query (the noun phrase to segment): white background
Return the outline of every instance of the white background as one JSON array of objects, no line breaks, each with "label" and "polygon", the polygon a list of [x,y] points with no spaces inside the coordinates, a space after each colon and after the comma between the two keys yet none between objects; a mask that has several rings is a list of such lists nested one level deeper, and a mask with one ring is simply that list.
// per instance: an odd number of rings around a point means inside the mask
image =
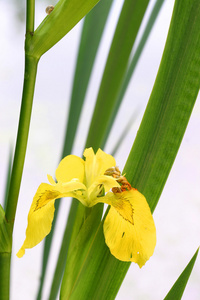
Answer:
[{"label": "white background", "polygon": [[[47,182],[46,174],[54,175],[61,153],[75,63],[82,23],[80,22],[71,32],[47,53],[42,58],[39,64],[29,139],[25,164],[14,231],[11,288],[11,300],[35,299],[39,283],[43,244],[27,251],[23,259],[18,259],[15,255],[24,240],[28,213],[34,193],[41,182]],[[199,220],[200,210],[200,162],[199,158],[200,148],[200,108],[198,99],[195,106],[186,132],[176,159],[154,214],[157,231],[157,246],[153,256],[141,270],[134,262],[128,272],[116,299],[121,300],[141,299],[158,300],[163,299],[198,247],[200,240],[200,224]],[[4,1],[1,5],[0,18],[0,36],[1,40],[0,57],[0,176],[1,203],[2,201],[10,146],[14,146],[16,136],[22,90],[24,65],[24,25],[17,22],[16,17],[16,7]],[[142,55],[128,89],[124,101],[105,150],[110,153],[114,143],[122,130],[122,125],[132,113],[131,106],[133,98],[140,112],[125,141],[115,156],[117,163],[122,170],[137,131],[155,79],[164,47],[174,2],[173,0],[166,0]],[[81,156],[89,123],[97,93],[115,24],[122,4],[122,0],[116,0],[106,28],[92,75],[93,77],[87,93],[87,98],[82,115],[74,148],[73,153]],[[50,256],[51,264],[48,268],[48,272],[43,299],[48,299],[48,294],[65,223],[69,207],[69,199],[64,199],[56,230],[53,249]],[[183,298],[185,300],[198,300],[200,296],[200,265],[198,257]],[[46,3],[42,1],[36,7],[36,27],[45,16]]]}]

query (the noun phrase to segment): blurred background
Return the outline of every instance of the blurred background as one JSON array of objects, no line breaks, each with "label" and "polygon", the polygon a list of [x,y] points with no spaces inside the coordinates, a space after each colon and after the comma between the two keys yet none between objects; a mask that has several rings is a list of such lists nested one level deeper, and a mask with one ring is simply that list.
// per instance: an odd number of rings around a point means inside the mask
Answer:
[{"label": "blurred background", "polygon": [[[13,246],[11,289],[11,300],[36,299],[40,276],[42,258],[43,242],[31,250],[27,250],[25,256],[19,260],[15,255],[24,240],[28,212],[34,195],[40,182],[47,182],[47,174],[54,176],[61,155],[75,65],[82,25],[82,21],[77,24],[73,30],[43,56],[39,63],[28,146],[15,224]],[[153,256],[141,270],[134,262],[128,272],[116,299],[121,300],[141,299],[158,300],[163,299],[197,249],[200,243],[200,161],[199,157],[200,149],[200,106],[198,97],[191,117],[176,159],[154,214],[154,218],[157,229],[157,246]],[[25,9],[25,1],[18,0],[6,1],[2,0],[0,14],[0,37],[1,41],[0,54],[0,183],[0,204],[3,200],[5,183],[10,149],[14,149],[17,129],[23,83],[24,61]],[[122,171],[133,143],[153,86],[163,52],[175,0],[166,0],[151,33],[128,88],[123,102],[105,148],[106,152],[110,153],[132,112],[137,109],[137,117],[124,141],[115,156],[117,163]],[[86,99],[73,150],[74,154],[81,156],[83,151],[89,125],[100,82],[113,34],[123,1],[115,0],[109,17],[92,74],[92,78],[87,92]],[[61,240],[70,204],[70,199],[63,199],[62,203],[50,258],[43,296],[42,300],[47,300]],[[183,296],[184,300],[198,300],[200,296],[200,259],[198,258]],[[46,6],[56,2],[36,1],[36,28],[46,15],[45,10]],[[150,1],[144,24],[155,1]],[[132,105],[133,98],[136,106]]]}]

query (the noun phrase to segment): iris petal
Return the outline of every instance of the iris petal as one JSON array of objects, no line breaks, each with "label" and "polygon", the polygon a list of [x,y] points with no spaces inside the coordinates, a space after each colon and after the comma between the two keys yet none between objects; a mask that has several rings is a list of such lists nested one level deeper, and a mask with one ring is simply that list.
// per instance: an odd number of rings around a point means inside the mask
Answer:
[{"label": "iris petal", "polygon": [[35,246],[50,232],[54,215],[54,209],[55,211],[54,205],[55,199],[63,197],[74,197],[74,190],[85,189],[85,186],[81,183],[76,181],[72,181],[65,184],[60,184],[50,185],[45,183],[41,183],[34,197],[28,216],[28,225],[26,231],[26,238],[21,248],[17,254],[18,257],[22,257],[25,253],[25,248],[31,248]]},{"label": "iris petal", "polygon": [[144,196],[133,188],[132,190],[114,194],[112,198],[109,194],[107,200],[112,205],[105,220],[103,227],[106,243],[109,248],[111,253],[118,259],[124,261],[131,261],[137,263],[141,268],[153,254],[156,243],[156,230],[152,215],[149,207]]},{"label": "iris petal", "polygon": [[56,171],[56,177],[59,183],[60,182],[68,182],[75,178],[82,182],[84,181],[84,168],[85,164],[84,160],[77,156],[73,155],[69,155],[64,158],[61,161]]},{"label": "iris petal", "polygon": [[116,165],[116,161],[115,160],[111,155],[107,154],[100,149],[99,148],[95,156],[94,152],[92,148],[87,148],[86,150],[85,148],[84,154],[83,154],[86,159],[85,164],[85,174],[86,178],[87,186],[88,187],[95,181],[97,177],[104,174],[107,169],[112,167]]}]

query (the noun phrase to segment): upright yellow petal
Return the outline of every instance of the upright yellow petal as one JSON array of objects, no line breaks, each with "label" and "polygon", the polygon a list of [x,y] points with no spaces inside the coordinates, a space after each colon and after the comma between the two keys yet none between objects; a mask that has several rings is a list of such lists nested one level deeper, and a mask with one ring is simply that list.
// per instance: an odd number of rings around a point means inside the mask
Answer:
[{"label": "upright yellow petal", "polygon": [[118,259],[124,261],[131,261],[137,263],[140,269],[153,254],[156,243],[156,231],[155,226],[151,212],[145,197],[135,189],[115,194],[107,193],[107,203],[112,205],[106,218],[103,226],[106,244],[109,248],[111,253]]},{"label": "upright yellow petal", "polygon": [[83,183],[84,179],[84,168],[85,164],[84,160],[77,156],[73,155],[69,155],[64,158],[61,161],[56,171],[56,178],[58,181],[59,182],[68,182],[72,180],[73,179],[79,179],[79,181]]},{"label": "upright yellow petal", "polygon": [[74,191],[81,189],[85,189],[85,186],[81,183],[76,181],[72,181],[65,184],[57,184],[53,185],[42,183],[39,187],[34,197],[28,216],[28,225],[26,231],[26,237],[24,242],[21,248],[17,254],[18,257],[22,257],[25,253],[25,249],[34,247],[35,246],[44,239],[45,236],[50,232],[53,219],[54,215],[54,205],[55,199],[63,197],[69,197],[74,196]]},{"label": "upright yellow petal", "polygon": [[86,150],[85,148],[84,154],[83,154],[86,159],[85,164],[85,169],[86,183],[88,188],[95,180],[95,178],[99,176],[104,174],[107,169],[112,167],[116,165],[115,159],[111,155],[107,154],[100,149],[99,148],[95,156],[94,152],[92,148],[87,148]]}]

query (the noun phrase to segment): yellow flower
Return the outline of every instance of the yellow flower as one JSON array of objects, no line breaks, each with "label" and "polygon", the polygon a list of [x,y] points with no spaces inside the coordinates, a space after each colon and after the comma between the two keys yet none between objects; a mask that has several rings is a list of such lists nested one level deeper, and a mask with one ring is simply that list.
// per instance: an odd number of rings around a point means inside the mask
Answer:
[{"label": "yellow flower", "polygon": [[105,220],[103,228],[105,237],[105,241],[111,252],[118,259],[124,261],[131,261],[136,262],[141,268],[149,258],[153,254],[156,242],[156,232],[154,222],[148,205],[144,196],[135,189],[133,189],[126,179],[120,173],[116,165],[115,159],[111,156],[99,149],[95,155],[92,148],[89,148],[84,151],[85,160],[73,155],[66,156],[60,163],[56,171],[56,183],[50,175],[47,176],[50,184],[42,183],[39,187],[34,197],[28,216],[28,225],[26,231],[26,238],[21,248],[17,254],[18,257],[22,257],[25,253],[25,249],[34,247],[50,232],[54,214],[54,203],[57,198],[66,197],[72,197],[76,198],[84,205],[90,207],[98,203],[106,203],[112,206]]}]

